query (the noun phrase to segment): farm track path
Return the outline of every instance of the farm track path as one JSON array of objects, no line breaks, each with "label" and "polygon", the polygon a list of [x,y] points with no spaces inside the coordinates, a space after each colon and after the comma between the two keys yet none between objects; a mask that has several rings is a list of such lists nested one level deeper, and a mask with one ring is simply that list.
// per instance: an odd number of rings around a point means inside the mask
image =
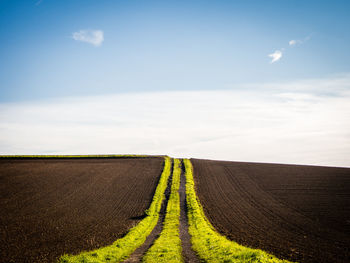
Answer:
[{"label": "farm track path", "polygon": [[[189,263],[199,263],[200,261],[196,254],[192,249],[191,244],[191,238],[188,229],[187,207],[186,200],[186,179],[182,159],[181,161],[181,172],[179,193],[180,197],[180,222],[179,229],[180,237],[182,245],[182,251],[184,262]],[[173,168],[170,170],[172,171],[168,181],[167,188],[165,192],[165,198],[163,201],[158,222],[157,224],[151,233],[147,238],[144,244],[134,251],[129,258],[122,262],[127,263],[142,262],[142,258],[149,248],[153,245],[154,241],[158,238],[163,228],[163,224],[165,217],[166,213],[166,209],[170,195],[173,175]]]},{"label": "farm track path", "polygon": [[193,251],[191,243],[191,237],[188,231],[188,219],[187,215],[186,192],[186,180],[183,161],[181,161],[182,169],[180,181],[179,196],[180,194],[180,229],[179,227],[180,233],[180,237],[182,245],[182,251],[183,257],[185,262],[194,263],[199,263],[200,261],[198,257],[194,251]]},{"label": "farm track path", "polygon": [[[171,169],[171,173],[168,180],[167,187],[164,194],[165,194],[165,199],[163,200],[157,224],[149,235],[144,243],[131,254],[129,258],[123,261],[125,263],[141,262],[143,256],[149,248],[153,245],[154,241],[158,238],[162,230],[165,217],[166,213],[166,209],[170,195],[172,182],[173,172],[173,167]],[[173,162],[172,165],[173,166]]]}]

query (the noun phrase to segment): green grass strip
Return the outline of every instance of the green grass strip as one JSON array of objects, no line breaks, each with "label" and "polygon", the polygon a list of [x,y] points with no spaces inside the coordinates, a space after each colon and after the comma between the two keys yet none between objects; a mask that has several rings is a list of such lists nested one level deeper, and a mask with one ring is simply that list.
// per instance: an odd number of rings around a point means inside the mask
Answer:
[{"label": "green grass strip", "polygon": [[184,262],[182,256],[182,250],[181,241],[179,235],[180,200],[179,192],[181,169],[181,161],[178,159],[174,159],[173,177],[172,180],[171,193],[168,202],[166,211],[166,215],[163,224],[163,229],[158,239],[154,243],[151,248],[147,251],[142,261],[146,263],[155,262],[165,263],[180,262]]},{"label": "green grass strip", "polygon": [[186,172],[186,190],[189,226],[189,231],[191,238],[192,248],[203,261],[208,262],[249,262],[264,263],[268,262],[279,263],[285,263],[290,261],[285,260],[281,260],[261,250],[249,248],[232,241],[221,235],[217,232],[205,216],[203,209],[196,195],[193,176],[193,168],[189,159],[184,160]]},{"label": "green grass strip", "polygon": [[158,221],[161,205],[164,198],[164,194],[171,171],[171,160],[169,157],[165,157],[164,167],[151,204],[149,208],[146,211],[146,217],[134,227],[122,238],[115,241],[112,245],[91,251],[83,252],[78,255],[63,255],[59,260],[60,263],[83,263],[87,262],[91,263],[114,262],[119,262],[129,257],[134,250],[144,243],[147,237],[152,231]]}]

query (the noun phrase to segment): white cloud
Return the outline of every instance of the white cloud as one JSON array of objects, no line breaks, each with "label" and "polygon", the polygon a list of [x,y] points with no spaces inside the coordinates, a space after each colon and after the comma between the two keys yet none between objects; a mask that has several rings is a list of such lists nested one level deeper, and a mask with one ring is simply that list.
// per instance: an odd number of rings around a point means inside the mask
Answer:
[{"label": "white cloud", "polygon": [[267,55],[272,58],[271,62],[269,63],[273,63],[276,62],[281,59],[282,55],[282,51],[280,50],[276,50],[274,53]]},{"label": "white cloud", "polygon": [[104,40],[104,35],[103,31],[99,30],[81,30],[77,32],[75,32],[72,34],[72,38],[77,41],[86,42],[91,44],[95,46],[100,46]]},{"label": "white cloud", "polygon": [[289,43],[290,46],[293,46],[297,44],[297,40],[290,40]]},{"label": "white cloud", "polygon": [[304,41],[300,40],[290,40],[289,42],[289,46],[293,46],[300,45],[304,43]]},{"label": "white cloud", "polygon": [[311,35],[308,36],[301,40],[298,40],[294,39],[289,41],[289,46],[294,46],[303,44],[311,39]]},{"label": "white cloud", "polygon": [[[325,79],[300,81],[291,83],[258,85],[251,87],[249,92],[243,90],[158,92],[109,95],[61,99],[52,101],[0,104],[0,154],[104,154],[109,153],[166,154],[176,157],[191,157],[227,160],[325,165],[350,167],[350,88],[350,75]],[[336,91],[329,96],[325,94]]]}]

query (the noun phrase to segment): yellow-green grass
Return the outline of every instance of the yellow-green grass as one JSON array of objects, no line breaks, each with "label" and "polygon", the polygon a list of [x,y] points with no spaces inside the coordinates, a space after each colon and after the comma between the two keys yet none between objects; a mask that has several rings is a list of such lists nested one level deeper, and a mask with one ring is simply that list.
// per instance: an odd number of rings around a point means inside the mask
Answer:
[{"label": "yellow-green grass", "polygon": [[151,248],[147,251],[142,261],[146,263],[155,262],[166,263],[179,262],[183,262],[182,253],[181,241],[179,235],[180,200],[179,192],[181,169],[181,161],[178,159],[174,159],[173,175],[172,182],[171,191],[167,206],[165,220],[164,218],[163,229],[158,239],[154,243]]},{"label": "yellow-green grass", "polygon": [[146,217],[134,227],[122,238],[115,241],[112,245],[91,251],[83,252],[78,255],[63,255],[59,260],[60,263],[78,263],[87,262],[91,263],[114,262],[119,262],[128,258],[133,251],[145,242],[146,238],[150,234],[157,223],[163,199],[164,199],[164,194],[171,171],[171,160],[169,157],[165,157],[164,167],[150,206],[146,211]]},{"label": "yellow-green grass", "polygon": [[232,241],[221,235],[217,232],[205,216],[203,209],[196,195],[195,191],[193,175],[193,168],[189,159],[184,160],[186,175],[186,197],[188,211],[189,231],[191,238],[192,248],[203,261],[208,262],[255,262],[264,263],[268,262],[279,263],[287,263],[287,260],[281,260],[261,250],[249,248]]}]

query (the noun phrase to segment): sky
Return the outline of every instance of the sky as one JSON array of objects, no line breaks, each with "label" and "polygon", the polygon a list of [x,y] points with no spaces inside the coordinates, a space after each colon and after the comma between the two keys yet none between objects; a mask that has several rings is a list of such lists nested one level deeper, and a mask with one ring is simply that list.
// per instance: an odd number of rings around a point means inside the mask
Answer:
[{"label": "sky", "polygon": [[257,0],[233,1],[106,1],[0,0],[0,154],[45,154],[122,153],[167,154],[176,156],[231,160],[309,164],[350,167],[350,117],[350,51],[350,1]]}]

